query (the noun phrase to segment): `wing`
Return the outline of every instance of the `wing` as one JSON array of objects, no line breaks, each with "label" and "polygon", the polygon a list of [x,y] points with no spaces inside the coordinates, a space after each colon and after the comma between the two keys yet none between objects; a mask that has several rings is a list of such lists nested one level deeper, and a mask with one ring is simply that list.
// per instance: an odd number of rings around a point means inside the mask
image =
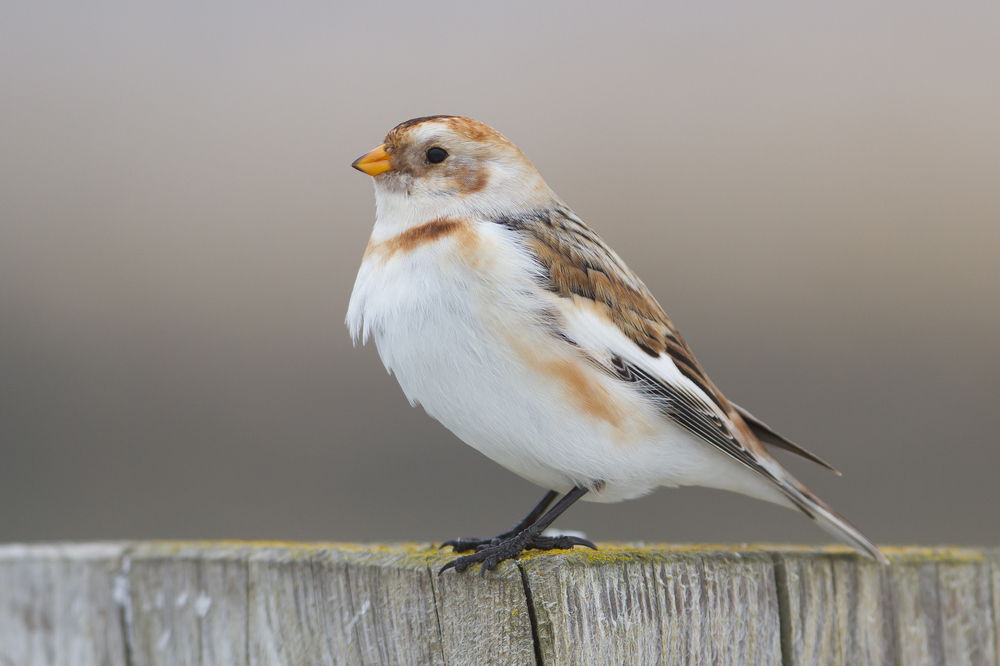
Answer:
[{"label": "wing", "polygon": [[604,242],[571,211],[564,206],[556,206],[529,216],[496,220],[500,224],[522,234],[529,249],[543,269],[542,284],[548,290],[567,298],[575,296],[590,300],[642,351],[653,358],[668,354],[682,374],[696,384],[721,411],[728,414],[733,411],[727,400],[709,379],[680,334],[645,285]]},{"label": "wing", "polygon": [[[493,221],[516,232],[539,266],[539,283],[545,289],[566,299],[581,299],[593,306],[644,354],[655,359],[666,356],[689,383],[671,381],[652,370],[653,364],[628,359],[610,349],[601,351],[610,356],[610,363],[599,365],[631,385],[657,408],[662,415],[770,481],[798,508],[822,527],[878,561],[886,562],[885,558],[863,535],[784,470],[766,451],[757,433],[761,433],[777,446],[799,452],[806,453],[751,416],[749,425],[740,411],[728,401],[709,379],[682,337],[643,283],[599,237],[565,206],[556,205],[548,209],[520,217],[498,219]],[[808,458],[824,463],[810,453]]]},{"label": "wing", "polygon": [[565,206],[556,206],[528,217],[500,220],[500,224],[521,234],[525,244],[540,265],[540,281],[544,288],[565,298],[582,298],[593,305],[648,357],[659,358],[666,354],[676,367],[695,387],[689,388],[665,381],[651,370],[616,356],[612,356],[612,368],[622,380],[630,382],[645,396],[655,402],[665,416],[759,473],[772,477],[760,464],[770,458],[739,414],[710,380],[677,330],[645,285],[604,242]]},{"label": "wing", "polygon": [[820,465],[840,476],[840,472],[831,465],[819,457],[798,445],[792,442],[776,432],[766,424],[755,417],[746,410],[732,402],[733,407],[740,415],[756,437],[763,443],[788,451]]}]

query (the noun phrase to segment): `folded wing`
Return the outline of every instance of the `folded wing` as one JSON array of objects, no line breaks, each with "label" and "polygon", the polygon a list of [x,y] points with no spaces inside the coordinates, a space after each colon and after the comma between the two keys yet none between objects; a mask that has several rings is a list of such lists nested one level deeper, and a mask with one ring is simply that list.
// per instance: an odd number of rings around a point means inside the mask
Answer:
[{"label": "folded wing", "polygon": [[[562,298],[589,302],[593,317],[609,321],[640,351],[639,358],[668,360],[687,381],[671,381],[655,370],[656,363],[627,358],[633,356],[614,349],[593,349],[593,359],[655,406],[661,414],[774,484],[794,505],[828,531],[879,562],[888,561],[860,532],[785,471],[764,448],[762,442],[794,452],[833,470],[827,463],[775,433],[772,429],[728,401],[706,375],[690,349],[644,284],[594,232],[565,206],[559,205],[523,217],[498,219],[493,221],[515,232],[539,265],[539,285]],[[577,342],[561,335],[569,344]]]}]

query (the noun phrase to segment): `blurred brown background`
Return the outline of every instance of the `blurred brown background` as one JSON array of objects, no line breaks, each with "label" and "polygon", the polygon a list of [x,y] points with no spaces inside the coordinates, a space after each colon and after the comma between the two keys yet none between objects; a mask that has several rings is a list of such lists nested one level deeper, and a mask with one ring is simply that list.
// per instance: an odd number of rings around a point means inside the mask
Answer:
[{"label": "blurred brown background", "polygon": [[[1000,542],[997,417],[1000,387],[1000,6],[995,3],[683,3],[605,6],[601,3],[145,3],[31,3],[5,3],[0,22],[0,541],[117,538],[435,539],[496,533],[518,519],[543,493],[461,443],[406,400],[371,348],[353,349],[342,319],[374,216],[372,183],[348,166],[402,119],[434,113],[467,114],[497,127],[525,151],[557,192],[643,276],[724,393],[845,472],[842,479],[782,455],[781,460],[876,542]],[[663,489],[639,502],[577,506],[557,524],[602,539],[697,541],[826,541],[826,534],[790,511],[719,491]]]}]

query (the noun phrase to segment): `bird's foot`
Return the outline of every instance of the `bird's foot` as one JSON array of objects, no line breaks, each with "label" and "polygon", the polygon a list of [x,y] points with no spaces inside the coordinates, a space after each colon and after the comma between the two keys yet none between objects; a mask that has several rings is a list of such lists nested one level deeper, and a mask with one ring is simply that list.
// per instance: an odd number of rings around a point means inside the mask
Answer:
[{"label": "bird's foot", "polygon": [[438,549],[450,546],[455,553],[469,552],[474,551],[483,546],[497,545],[507,538],[511,538],[509,534],[502,534],[492,539],[466,538],[460,538],[443,542]]},{"label": "bird's foot", "polygon": [[485,575],[485,572],[495,570],[502,561],[516,557],[525,550],[534,549],[540,550],[571,549],[578,544],[596,550],[596,546],[588,540],[571,536],[545,537],[529,528],[514,536],[504,540],[495,539],[490,541],[475,539],[461,539],[446,543],[445,545],[452,545],[456,552],[465,552],[455,547],[455,541],[461,546],[470,545],[474,542],[479,542],[475,547],[476,553],[463,556],[449,562],[439,571],[439,575],[452,568],[461,573],[474,564],[482,562],[481,575]]}]

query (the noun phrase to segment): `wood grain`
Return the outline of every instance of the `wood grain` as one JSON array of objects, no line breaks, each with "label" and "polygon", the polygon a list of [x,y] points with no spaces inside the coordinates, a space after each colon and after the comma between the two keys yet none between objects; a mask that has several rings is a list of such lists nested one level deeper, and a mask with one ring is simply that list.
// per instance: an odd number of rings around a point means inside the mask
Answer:
[{"label": "wood grain", "polygon": [[577,550],[527,554],[482,577],[478,571],[436,573],[454,554],[437,552],[430,544],[365,545],[226,542],[140,542],[128,543],[0,546],[0,666],[83,666],[339,664],[728,664],[960,664],[998,666],[997,636],[1000,626],[1000,549],[886,548],[892,566],[881,567],[843,548],[601,545],[602,551]]},{"label": "wood grain", "polygon": [[540,652],[544,666],[567,664],[618,664],[663,663],[763,664],[780,663],[779,612],[771,556],[762,553],[729,551],[690,552],[669,550],[619,549],[604,544],[600,553],[576,551],[564,554],[537,554],[522,560],[537,620]]},{"label": "wood grain", "polygon": [[227,666],[246,663],[247,607],[247,561],[251,549],[247,544],[154,542],[136,545],[129,551],[123,564],[127,570],[131,659],[131,666],[168,666],[192,664],[207,666]]},{"label": "wood grain", "polygon": [[259,550],[250,559],[250,664],[444,664],[535,663],[530,620],[522,579],[516,562],[507,563],[486,579],[474,575],[437,577],[437,572],[449,558],[427,544],[393,546],[276,547]]},{"label": "wood grain", "polygon": [[994,624],[994,644],[998,655],[997,664],[1000,666],[1000,547],[990,553],[990,558],[992,578],[992,608]]},{"label": "wood grain", "polygon": [[853,552],[837,548],[826,551],[784,549],[774,553],[779,597],[783,610],[782,650],[791,664],[841,664],[845,665],[894,663],[896,651],[892,607],[888,600],[889,581],[887,569],[871,561],[859,558]]},{"label": "wood grain", "polygon": [[0,545],[0,665],[103,666],[126,666],[126,652],[120,608],[113,598],[122,555],[126,548],[125,544],[104,543],[94,544]]}]

